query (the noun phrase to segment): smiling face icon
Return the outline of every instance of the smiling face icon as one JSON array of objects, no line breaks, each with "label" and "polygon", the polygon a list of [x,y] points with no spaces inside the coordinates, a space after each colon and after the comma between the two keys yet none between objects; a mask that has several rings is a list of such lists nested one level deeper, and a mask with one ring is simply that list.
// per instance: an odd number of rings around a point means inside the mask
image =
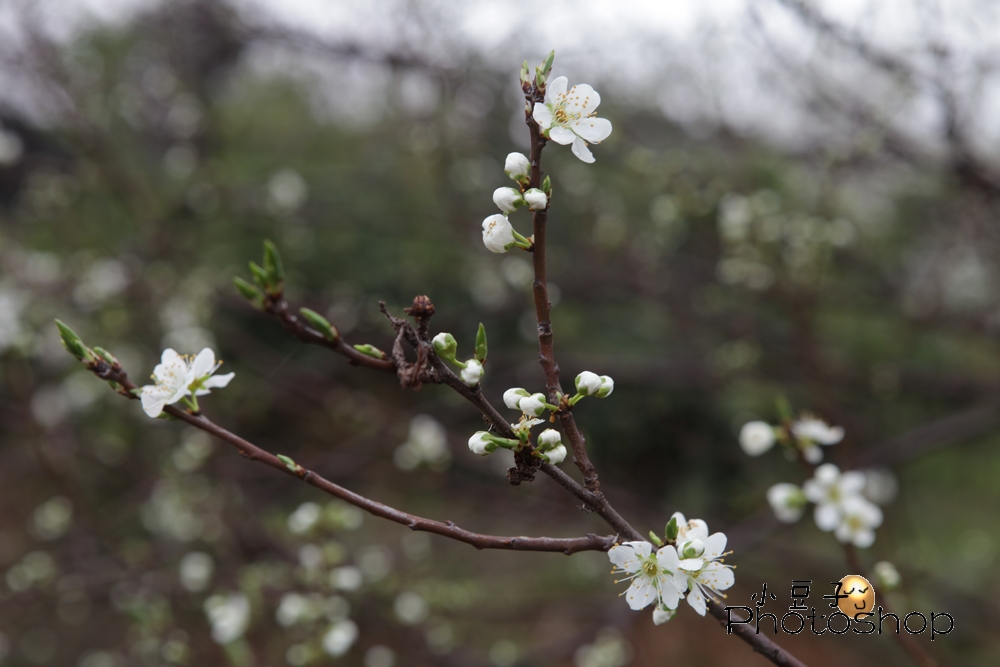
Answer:
[{"label": "smiling face icon", "polygon": [[839,610],[850,618],[855,618],[857,614],[864,614],[871,613],[874,608],[875,600],[874,590],[868,580],[859,575],[847,575],[840,580],[841,585],[840,594],[847,596],[840,599],[838,603]]}]

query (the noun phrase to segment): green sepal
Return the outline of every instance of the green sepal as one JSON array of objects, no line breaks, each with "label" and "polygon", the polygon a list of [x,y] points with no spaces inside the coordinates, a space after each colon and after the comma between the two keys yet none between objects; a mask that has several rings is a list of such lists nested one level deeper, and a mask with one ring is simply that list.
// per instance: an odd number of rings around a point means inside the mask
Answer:
[{"label": "green sepal", "polygon": [[477,333],[475,348],[475,358],[481,363],[485,363],[487,356],[488,349],[486,332],[483,323],[480,323]]},{"label": "green sepal", "polygon": [[264,248],[263,267],[270,287],[272,291],[279,292],[283,289],[285,277],[282,263],[279,252],[274,244],[269,240],[264,240]]},{"label": "green sepal", "polygon": [[665,537],[667,542],[671,543],[675,542],[679,533],[679,528],[676,517],[672,517],[665,527]]},{"label": "green sepal", "polygon": [[329,341],[336,341],[339,337],[339,333],[335,327],[324,317],[318,313],[308,308],[301,308],[299,312],[303,317]]},{"label": "green sepal", "polygon": [[368,344],[357,344],[352,347],[359,352],[367,356],[382,360],[386,359],[386,354],[375,346]]}]

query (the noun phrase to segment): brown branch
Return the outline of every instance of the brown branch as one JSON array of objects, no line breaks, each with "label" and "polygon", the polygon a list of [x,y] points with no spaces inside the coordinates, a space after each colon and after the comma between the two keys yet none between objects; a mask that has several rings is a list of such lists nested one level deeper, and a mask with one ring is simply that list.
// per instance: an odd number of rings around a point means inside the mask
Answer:
[{"label": "brown branch", "polygon": [[[244,458],[258,462],[295,477],[316,488],[372,514],[406,526],[412,530],[432,533],[474,546],[478,549],[491,549],[525,551],[559,552],[568,555],[582,551],[607,551],[616,542],[616,535],[600,536],[590,533],[583,537],[565,538],[510,536],[499,536],[477,533],[461,528],[451,521],[443,522],[414,515],[375,501],[345,488],[298,464],[287,464],[276,456],[218,425],[202,415],[170,405],[164,408],[165,413],[207,433],[235,447]],[[136,388],[120,365],[97,361],[88,368],[102,379],[116,382],[122,387],[121,394],[134,399],[139,399],[133,392]]]},{"label": "brown branch", "polygon": [[[547,286],[546,229],[548,210],[533,211],[532,263],[534,272],[533,295],[535,304],[539,349],[538,359],[545,376],[547,393],[550,403],[559,405],[561,390],[558,364],[555,360],[553,334],[551,326],[551,307]],[[589,458],[584,438],[577,427],[569,406],[563,404],[558,414],[561,424],[573,451],[574,461],[583,476],[585,488],[603,500],[597,471]],[[525,115],[531,141],[529,188],[542,189],[541,154],[547,142],[532,114],[533,105],[544,103],[544,90],[533,84],[524,84],[526,102]]]}]

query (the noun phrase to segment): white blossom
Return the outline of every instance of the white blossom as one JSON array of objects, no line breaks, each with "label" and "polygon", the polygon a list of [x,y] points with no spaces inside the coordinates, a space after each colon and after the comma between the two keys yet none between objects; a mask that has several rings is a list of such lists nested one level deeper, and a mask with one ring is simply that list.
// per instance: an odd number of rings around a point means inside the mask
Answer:
[{"label": "white blossom", "polygon": [[484,373],[483,365],[476,359],[471,359],[466,362],[465,368],[461,370],[460,375],[463,382],[470,386],[478,384]]},{"label": "white blossom", "polygon": [[788,483],[781,483],[771,486],[767,493],[767,500],[779,520],[786,523],[793,523],[799,520],[805,511],[807,500],[801,489],[796,485]]},{"label": "white blossom", "polygon": [[518,423],[512,423],[511,427],[515,435],[520,438],[527,437],[530,433],[531,428],[536,425],[543,423],[544,420],[531,417],[524,413]]},{"label": "white blossom", "polygon": [[141,387],[141,401],[144,411],[151,417],[157,417],[166,405],[175,403],[188,395],[201,396],[209,394],[211,389],[226,387],[233,377],[234,373],[212,376],[222,363],[216,363],[214,352],[209,348],[205,348],[193,358],[181,355],[168,347],[161,355],[161,363],[155,367],[152,378],[156,384]]},{"label": "white blossom", "polygon": [[525,203],[518,189],[510,187],[502,187],[496,189],[493,194],[493,201],[503,213],[509,213],[516,210]]},{"label": "white blossom", "polygon": [[872,570],[877,581],[884,590],[888,591],[897,588],[901,582],[901,576],[893,563],[886,561],[880,561],[874,564]]},{"label": "white blossom", "polygon": [[325,653],[332,657],[338,657],[346,653],[357,640],[359,632],[358,627],[354,621],[348,619],[335,622],[322,637],[322,646]]},{"label": "white blossom", "polygon": [[245,632],[249,625],[250,617],[250,604],[248,599],[243,593],[231,593],[227,595],[213,595],[204,602],[204,609],[212,628],[212,637],[215,642],[221,644],[228,644],[240,638]]},{"label": "white blossom", "polygon": [[299,535],[307,532],[319,521],[321,514],[321,509],[318,504],[311,502],[307,502],[299,505],[289,516],[286,523],[290,532]]},{"label": "white blossom", "polygon": [[548,206],[548,198],[544,191],[537,188],[531,188],[524,193],[523,198],[523,202],[527,204],[530,210],[534,211],[543,210]]},{"label": "white blossom", "polygon": [[533,117],[542,130],[543,134],[557,143],[564,145],[571,144],[574,155],[587,164],[595,161],[588,147],[588,143],[599,143],[608,137],[613,129],[610,121],[594,116],[601,100],[599,95],[589,84],[578,84],[567,91],[568,81],[566,77],[560,76],[550,81],[547,86],[543,104],[534,104]]},{"label": "white blossom", "polygon": [[822,445],[832,445],[840,442],[843,438],[845,434],[843,427],[831,427],[822,420],[810,417],[806,417],[792,423],[791,431],[797,438],[807,440]]},{"label": "white blossom", "polygon": [[608,551],[609,558],[614,565],[614,573],[623,573],[629,575],[615,582],[631,580],[631,584],[624,594],[631,610],[641,610],[655,601],[658,607],[675,609],[687,585],[687,578],[679,568],[679,560],[676,549],[671,545],[661,547],[654,556],[651,543],[643,541],[630,541],[613,547]]},{"label": "white blossom", "polygon": [[485,218],[482,225],[483,229],[483,240],[486,247],[491,251],[495,253],[504,253],[514,245],[515,241],[513,234],[513,229],[506,216],[499,214],[495,214]]},{"label": "white blossom", "polygon": [[468,444],[470,451],[477,455],[484,456],[490,453],[496,449],[496,445],[489,438],[489,434],[484,431],[478,431],[469,439]]},{"label": "white blossom", "polygon": [[564,461],[568,453],[567,449],[564,444],[560,444],[549,450],[544,451],[543,455],[547,462],[553,465],[558,465]]},{"label": "white blossom", "polygon": [[883,518],[882,509],[860,496],[852,496],[844,500],[841,505],[842,516],[840,522],[835,531],[835,535],[841,543],[852,543],[855,547],[864,548],[871,546],[875,540],[875,534],[874,529],[881,525]]},{"label": "white blossom", "polygon": [[735,580],[732,567],[723,563],[722,558],[726,553],[727,536],[720,532],[709,535],[707,525],[703,520],[695,519],[687,522],[683,514],[675,512],[672,518],[676,518],[678,527],[677,550],[681,559],[678,564],[679,571],[687,575],[686,587],[690,589],[686,599],[691,607],[700,615],[704,616],[707,608],[705,597],[715,599],[734,584]]},{"label": "white blossom", "polygon": [[505,162],[504,171],[512,180],[519,181],[528,177],[530,166],[530,162],[528,158],[521,153],[513,152],[507,155]]},{"label": "white blossom", "polygon": [[545,411],[546,398],[544,394],[537,393],[521,399],[518,406],[524,414],[534,417],[541,416]]},{"label": "white blossom", "polygon": [[818,527],[825,531],[833,531],[840,525],[844,515],[843,504],[850,498],[859,497],[865,483],[865,476],[862,472],[852,471],[842,474],[836,465],[827,463],[819,466],[816,470],[812,479],[806,481],[803,486],[803,492],[806,498],[816,504],[814,516]]},{"label": "white blossom", "polygon": [[773,447],[775,440],[774,428],[765,422],[761,421],[752,421],[744,424],[740,431],[739,442],[744,452],[750,456],[758,456],[764,453]]},{"label": "white blossom", "polygon": [[520,409],[519,405],[520,399],[530,396],[530,394],[526,389],[520,388],[511,388],[504,392],[503,397],[504,402],[507,407],[515,410]]},{"label": "white blossom", "polygon": [[587,396],[594,395],[600,390],[602,383],[601,377],[594,373],[589,371],[582,371],[576,378],[575,383],[578,393]]},{"label": "white blossom", "polygon": [[603,375],[599,377],[601,384],[596,394],[597,398],[604,398],[610,395],[614,389],[614,380],[609,376]]}]

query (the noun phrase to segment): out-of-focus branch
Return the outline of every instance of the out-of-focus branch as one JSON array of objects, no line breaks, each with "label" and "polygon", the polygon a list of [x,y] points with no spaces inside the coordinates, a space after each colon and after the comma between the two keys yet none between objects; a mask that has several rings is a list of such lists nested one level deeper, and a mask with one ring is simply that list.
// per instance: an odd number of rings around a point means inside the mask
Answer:
[{"label": "out-of-focus branch", "polygon": [[[607,551],[615,542],[616,535],[599,536],[592,533],[582,537],[566,538],[512,536],[499,536],[477,533],[461,528],[451,521],[442,522],[410,514],[353,492],[288,459],[283,460],[211,421],[200,413],[195,414],[170,404],[164,408],[164,412],[235,447],[244,458],[261,463],[298,478],[310,485],[372,514],[406,526],[412,530],[432,533],[474,546],[478,549],[559,552],[569,555],[581,551]],[[134,392],[137,388],[120,365],[98,360],[89,365],[89,370],[102,379],[118,383],[122,389],[119,393],[134,399],[139,399]]]}]

